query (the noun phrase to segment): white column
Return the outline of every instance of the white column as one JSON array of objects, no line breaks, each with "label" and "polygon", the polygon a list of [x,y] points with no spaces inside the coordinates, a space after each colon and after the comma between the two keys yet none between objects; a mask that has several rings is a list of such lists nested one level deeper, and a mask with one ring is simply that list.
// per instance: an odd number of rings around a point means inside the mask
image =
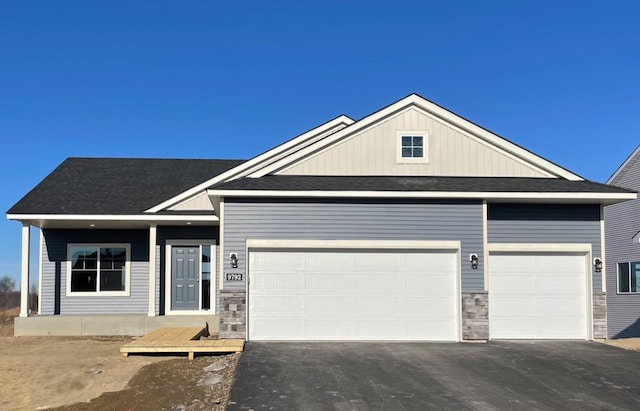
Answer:
[{"label": "white column", "polygon": [[21,272],[21,292],[20,317],[28,317],[28,306],[29,288],[30,242],[30,224],[23,221],[22,230],[22,249]]},{"label": "white column", "polygon": [[156,316],[156,300],[155,302],[156,294],[156,261],[157,255],[156,251],[157,233],[157,225],[151,225],[149,229],[149,305],[148,316]]}]

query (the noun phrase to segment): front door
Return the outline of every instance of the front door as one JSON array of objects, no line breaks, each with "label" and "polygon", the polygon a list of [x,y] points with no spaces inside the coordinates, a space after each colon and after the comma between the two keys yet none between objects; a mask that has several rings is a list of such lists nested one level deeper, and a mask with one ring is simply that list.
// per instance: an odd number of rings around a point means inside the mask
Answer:
[{"label": "front door", "polygon": [[172,289],[171,296],[171,310],[199,310],[199,272],[200,252],[198,246],[173,246],[172,249],[171,285]]}]

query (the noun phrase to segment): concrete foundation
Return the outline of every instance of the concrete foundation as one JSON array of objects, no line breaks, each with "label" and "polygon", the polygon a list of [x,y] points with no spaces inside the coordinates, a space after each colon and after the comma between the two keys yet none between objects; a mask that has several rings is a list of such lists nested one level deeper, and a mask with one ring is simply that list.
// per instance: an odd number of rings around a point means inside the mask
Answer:
[{"label": "concrete foundation", "polygon": [[111,336],[116,335],[139,336],[147,334],[161,327],[181,327],[208,326],[210,334],[218,334],[219,317],[215,315],[183,315],[150,317],[145,315],[126,314],[124,315],[67,315],[20,317],[15,318],[14,336]]}]

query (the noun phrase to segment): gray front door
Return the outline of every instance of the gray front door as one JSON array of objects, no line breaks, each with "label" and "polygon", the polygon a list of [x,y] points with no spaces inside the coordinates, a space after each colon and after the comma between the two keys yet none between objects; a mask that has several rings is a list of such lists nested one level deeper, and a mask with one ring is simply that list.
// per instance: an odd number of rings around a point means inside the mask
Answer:
[{"label": "gray front door", "polygon": [[172,284],[171,301],[171,310],[199,310],[199,263],[200,259],[199,252],[199,247],[193,246],[174,246],[172,249],[172,265],[171,270],[172,274],[171,278]]}]

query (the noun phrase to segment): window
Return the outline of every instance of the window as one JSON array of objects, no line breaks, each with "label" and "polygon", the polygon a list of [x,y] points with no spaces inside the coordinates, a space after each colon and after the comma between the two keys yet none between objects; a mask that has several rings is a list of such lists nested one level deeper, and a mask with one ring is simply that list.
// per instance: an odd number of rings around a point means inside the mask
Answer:
[{"label": "window", "polygon": [[69,257],[67,273],[67,294],[76,295],[128,295],[129,271],[129,245],[121,244],[102,244],[98,245],[88,244],[84,245],[74,244],[69,246]]},{"label": "window", "polygon": [[640,293],[640,262],[625,262],[623,263],[618,263],[618,293]]},{"label": "window", "polygon": [[397,161],[400,163],[428,163],[428,134],[424,131],[397,131]]},{"label": "window", "polygon": [[407,136],[403,135],[401,138],[401,154],[402,158],[424,158],[424,136]]}]

